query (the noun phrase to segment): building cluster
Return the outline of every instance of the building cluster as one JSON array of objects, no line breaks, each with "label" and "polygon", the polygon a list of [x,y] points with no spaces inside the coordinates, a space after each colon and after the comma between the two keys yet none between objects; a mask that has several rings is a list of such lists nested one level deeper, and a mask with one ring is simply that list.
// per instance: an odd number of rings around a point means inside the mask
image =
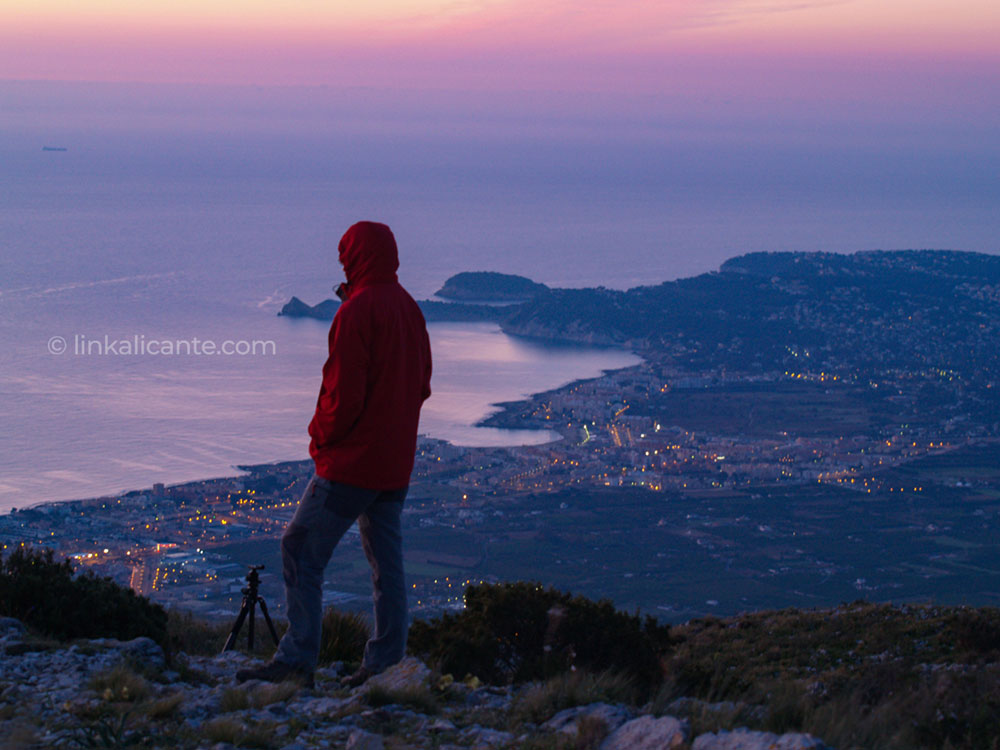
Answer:
[{"label": "building cluster", "polygon": [[[860,491],[922,492],[921,485],[886,485],[885,470],[912,459],[961,446],[985,429],[956,407],[954,398],[942,398],[943,406],[911,424],[897,419],[840,435],[805,430],[801,414],[783,430],[745,433],[723,428],[696,427],[670,419],[663,401],[748,388],[776,388],[792,383],[823,389],[847,389],[874,393],[904,414],[916,389],[931,379],[957,389],[947,369],[917,373],[887,371],[882,379],[861,381],[849,373],[812,372],[807,366],[779,373],[685,372],[662,360],[649,359],[641,365],[542,394],[491,417],[493,426],[552,430],[554,441],[541,445],[504,448],[465,448],[421,437],[404,523],[421,530],[476,529],[516,512],[496,502],[497,498],[582,488],[631,487],[668,495],[730,490],[751,486],[819,482]],[[239,605],[248,560],[240,552],[259,540],[273,541],[273,550],[312,472],[307,461],[253,467],[245,476],[189,483],[88,500],[47,504],[0,516],[0,544],[5,555],[18,546],[46,547],[153,599],[205,614],[232,614]],[[414,611],[435,611],[461,605],[463,587],[486,576],[473,573],[482,560],[473,555],[414,549],[408,553],[412,581],[410,594]],[[326,603],[343,604],[358,598],[353,592],[329,589],[324,593]],[[279,571],[267,571],[271,584],[280,585]]]}]

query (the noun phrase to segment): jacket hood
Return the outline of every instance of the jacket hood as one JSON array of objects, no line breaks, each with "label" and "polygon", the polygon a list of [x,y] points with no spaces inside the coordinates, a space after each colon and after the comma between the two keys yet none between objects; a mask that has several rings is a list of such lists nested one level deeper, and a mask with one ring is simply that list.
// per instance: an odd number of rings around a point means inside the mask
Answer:
[{"label": "jacket hood", "polygon": [[396,272],[399,266],[397,245],[391,230],[387,225],[375,222],[363,221],[352,225],[339,241],[339,258],[344,270],[349,289],[353,290],[373,284],[397,281]]}]

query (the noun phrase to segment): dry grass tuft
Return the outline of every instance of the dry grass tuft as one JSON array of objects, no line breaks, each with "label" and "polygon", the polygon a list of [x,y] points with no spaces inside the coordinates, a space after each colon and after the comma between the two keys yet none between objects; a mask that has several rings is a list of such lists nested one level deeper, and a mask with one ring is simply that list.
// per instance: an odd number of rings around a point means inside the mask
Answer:
[{"label": "dry grass tuft", "polygon": [[577,730],[573,745],[575,750],[597,750],[609,733],[609,728],[605,720],[597,716],[584,716],[577,723]]},{"label": "dry grass tuft", "polygon": [[597,702],[633,704],[638,694],[634,684],[627,676],[610,671],[594,674],[578,671],[561,674],[543,683],[532,685],[519,695],[512,706],[511,715],[516,725],[524,722],[541,723],[563,709]]},{"label": "dry grass tuft", "polygon": [[220,717],[206,722],[200,727],[200,735],[211,743],[225,743],[239,747],[271,748],[275,746],[274,740],[275,728],[274,724],[250,724],[232,717]]},{"label": "dry grass tuft", "polygon": [[165,719],[174,716],[184,701],[184,696],[182,692],[177,692],[154,699],[142,705],[141,710],[147,717],[154,720]]},{"label": "dry grass tuft", "polygon": [[100,695],[106,702],[136,702],[145,699],[150,693],[149,683],[140,675],[125,665],[118,665],[112,669],[97,673],[91,677],[89,687]]},{"label": "dry grass tuft", "polygon": [[260,709],[269,705],[286,701],[294,695],[300,688],[299,684],[293,681],[286,681],[281,683],[269,684],[267,683],[256,686],[250,694],[249,698],[251,705],[256,709]]},{"label": "dry grass tuft", "polygon": [[248,690],[241,688],[226,688],[221,695],[219,709],[221,713],[227,713],[245,710],[250,707],[250,696]]},{"label": "dry grass tuft", "polygon": [[323,614],[319,664],[326,665],[337,661],[352,662],[361,662],[365,645],[371,634],[371,627],[366,617],[358,613],[341,612],[329,607]]}]

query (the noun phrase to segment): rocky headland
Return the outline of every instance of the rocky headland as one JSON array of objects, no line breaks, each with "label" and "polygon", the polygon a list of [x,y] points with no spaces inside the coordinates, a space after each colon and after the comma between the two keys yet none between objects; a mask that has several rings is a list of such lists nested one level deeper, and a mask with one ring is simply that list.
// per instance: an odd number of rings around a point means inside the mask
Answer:
[{"label": "rocky headland", "polygon": [[522,276],[492,272],[462,272],[449,278],[441,289],[436,292],[436,296],[456,301],[469,302],[524,302],[547,292],[549,287]]}]

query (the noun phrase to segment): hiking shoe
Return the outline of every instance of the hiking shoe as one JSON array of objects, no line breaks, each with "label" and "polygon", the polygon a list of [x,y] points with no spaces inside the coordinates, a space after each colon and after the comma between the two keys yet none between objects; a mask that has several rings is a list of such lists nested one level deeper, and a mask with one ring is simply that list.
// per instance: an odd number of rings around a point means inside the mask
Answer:
[{"label": "hiking shoe", "polygon": [[341,685],[345,687],[354,688],[360,686],[376,673],[363,666],[362,665],[354,674],[342,678]]},{"label": "hiking shoe", "polygon": [[310,689],[314,687],[313,671],[305,668],[280,661],[272,661],[264,665],[256,668],[237,670],[236,677],[238,682],[243,682],[251,680],[257,680],[275,683],[287,681],[295,682],[302,686]]}]

